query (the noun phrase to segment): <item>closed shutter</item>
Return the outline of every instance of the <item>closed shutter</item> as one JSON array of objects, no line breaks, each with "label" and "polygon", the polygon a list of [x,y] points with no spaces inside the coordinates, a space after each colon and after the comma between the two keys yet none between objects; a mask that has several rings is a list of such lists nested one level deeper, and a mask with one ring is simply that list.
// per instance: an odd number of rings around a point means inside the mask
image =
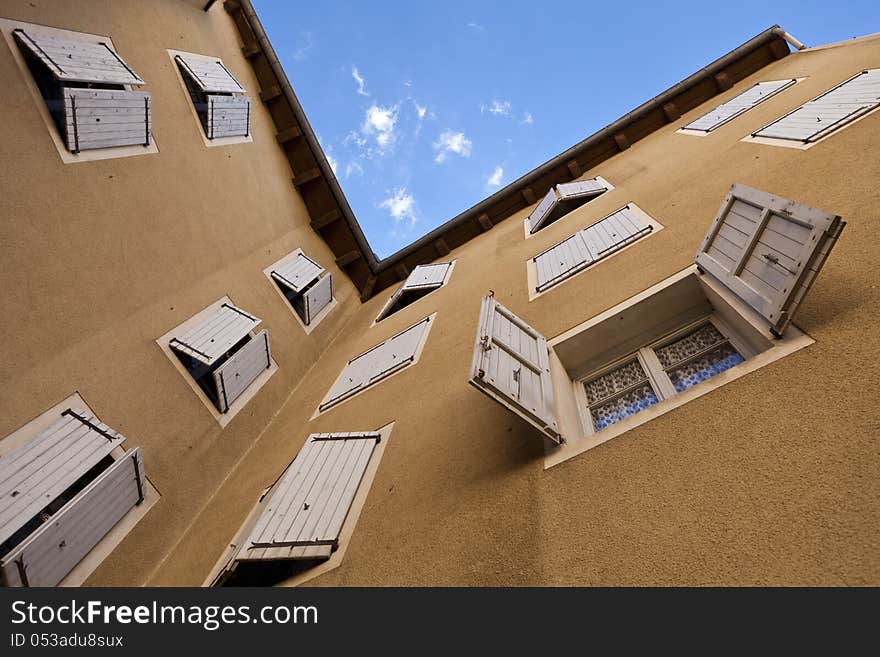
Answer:
[{"label": "closed shutter", "polygon": [[303,320],[306,325],[310,325],[315,318],[332,300],[332,276],[329,274],[320,279],[303,293],[302,297],[303,303]]},{"label": "closed shutter", "polygon": [[431,320],[429,316],[404,331],[351,360],[320,406],[320,410],[324,410],[413,362]]},{"label": "closed shutter", "polygon": [[434,289],[442,286],[451,263],[437,263],[439,264],[420,265],[414,268],[407,278],[401,288],[403,292],[417,290]]},{"label": "closed shutter", "polygon": [[209,139],[238,136],[249,136],[250,98],[243,96],[227,96],[207,95],[206,133]]},{"label": "closed shutter", "polygon": [[880,69],[864,71],[756,132],[752,136],[791,140],[807,143],[815,141],[872,110],[880,105]]},{"label": "closed shutter", "polygon": [[534,258],[537,275],[536,290],[540,292],[621,249],[651,232],[652,226],[643,222],[630,206],[626,206],[554,246]]},{"label": "closed shutter", "polygon": [[239,342],[261,323],[261,320],[230,304],[224,303],[196,326],[183,335],[171,339],[169,346],[180,353],[187,355],[204,364],[210,366],[219,358],[223,357],[229,349]]},{"label": "closed shutter", "polygon": [[806,294],[845,225],[837,216],[739,184],[733,184],[696,255],[696,264],[725,285],[766,319],[775,333],[781,335],[792,318],[796,308]]},{"label": "closed shutter", "polygon": [[683,127],[686,129],[708,132],[712,131],[781,91],[795,84],[797,79],[759,82],[740,94]]},{"label": "closed shutter", "polygon": [[242,543],[235,557],[236,561],[285,560],[327,558],[338,547],[339,536],[380,434],[370,433],[312,434],[297,456],[273,487],[253,528]]},{"label": "closed shutter", "polygon": [[279,284],[289,289],[293,292],[297,294],[301,292],[324,272],[324,268],[303,254],[299,255],[284,265],[273,269],[270,274]]},{"label": "closed shutter", "polygon": [[0,544],[7,540],[123,442],[125,438],[101,422],[86,410],[78,408],[65,410],[59,419],[26,444],[0,457]]},{"label": "closed shutter", "polygon": [[143,459],[138,448],[129,451],[111,465],[0,561],[4,581],[7,586],[56,586],[132,508],[142,502],[145,483]]},{"label": "closed shutter", "polygon": [[489,296],[484,297],[482,304],[469,382],[480,390],[535,426],[544,436],[557,443],[562,442],[555,416],[554,398],[549,366],[549,356],[546,338]]},{"label": "closed shutter", "polygon": [[58,38],[19,29],[14,31],[16,39],[30,54],[44,64],[59,82],[79,82],[130,85],[142,85],[146,83],[122,59],[108,44]]},{"label": "closed shutter", "polygon": [[203,93],[245,93],[245,90],[228,70],[220,59],[209,59],[187,55],[177,55],[176,59],[180,65],[182,70]]},{"label": "closed shutter", "polygon": [[551,188],[542,200],[529,216],[528,221],[530,229],[530,233],[534,233],[542,227],[550,216],[551,212],[558,202],[558,198],[556,190]]},{"label": "closed shutter", "polygon": [[92,89],[63,88],[63,101],[67,149],[75,153],[85,150],[134,145],[149,146],[151,131],[151,95],[145,92]]},{"label": "closed shutter", "polygon": [[267,330],[262,330],[212,373],[214,378],[218,395],[218,407],[221,412],[226,412],[230,406],[262,372],[271,366],[271,358]]}]

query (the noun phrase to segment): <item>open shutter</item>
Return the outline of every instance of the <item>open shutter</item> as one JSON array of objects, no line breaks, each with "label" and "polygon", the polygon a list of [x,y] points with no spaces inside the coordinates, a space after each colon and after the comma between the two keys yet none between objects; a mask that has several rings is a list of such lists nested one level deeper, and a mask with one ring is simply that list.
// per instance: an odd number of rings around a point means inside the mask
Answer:
[{"label": "open shutter", "polygon": [[209,367],[219,358],[225,355],[228,350],[245,337],[260,324],[261,320],[230,304],[224,303],[196,326],[182,336],[172,338],[169,345],[172,349],[191,357]]},{"label": "open shutter", "polygon": [[235,556],[235,561],[285,560],[327,558],[338,545],[339,535],[361,482],[374,449],[380,438],[379,432],[359,433],[311,434],[297,456],[275,484],[267,497],[257,521]]},{"label": "open shutter", "polygon": [[845,225],[838,216],[788,200],[736,183],[731,187],[696,254],[696,264],[726,286],[767,320],[773,332],[780,336],[790,322],[797,307],[809,289]]},{"label": "open shutter", "polygon": [[72,152],[102,148],[135,145],[149,146],[151,131],[151,95],[145,92],[71,88],[63,88],[63,101],[67,148]]},{"label": "open shutter", "polygon": [[621,249],[651,232],[652,226],[643,222],[640,218],[629,206],[626,206],[543,252],[534,258],[537,274],[536,290],[540,292]]},{"label": "open shutter", "polygon": [[754,133],[753,136],[791,140],[807,143],[815,141],[872,110],[880,105],[880,69],[863,71],[834,88]]},{"label": "open shutter", "polygon": [[567,183],[561,183],[556,186],[559,193],[560,201],[564,202],[570,200],[578,199],[586,197],[589,198],[600,194],[608,190],[608,186],[597,178]]},{"label": "open shutter", "polygon": [[208,95],[206,99],[207,103],[206,128],[207,135],[209,139],[238,136],[249,136],[250,98],[243,96],[228,96]]},{"label": "open shutter", "polygon": [[228,70],[220,59],[213,59],[184,55],[177,55],[176,59],[180,65],[182,70],[203,93],[245,93],[245,90]]},{"label": "open shutter", "polygon": [[14,34],[19,43],[34,57],[41,61],[59,82],[79,82],[128,85],[141,85],[146,84],[122,59],[107,43],[96,43],[51,37],[44,34],[17,29]]},{"label": "open shutter", "polygon": [[350,360],[343,372],[319,407],[322,411],[413,362],[431,319],[428,317],[366,352]]},{"label": "open shutter", "polygon": [[324,272],[324,268],[303,254],[299,255],[284,265],[272,270],[270,273],[273,279],[283,286],[298,294],[302,292],[305,288],[320,276]]},{"label": "open shutter", "polygon": [[44,523],[0,560],[4,583],[8,586],[56,586],[132,508],[143,501],[145,486],[144,467],[140,450],[136,448],[129,451],[105,470]]},{"label": "open shutter", "polygon": [[685,129],[709,132],[747,111],[776,94],[797,83],[796,79],[785,80],[759,82],[743,92],[683,127]]},{"label": "open shutter", "polygon": [[592,199],[608,190],[609,186],[600,179],[595,178],[586,180],[559,184],[550,190],[528,218],[529,232],[532,234]]},{"label": "open shutter", "polygon": [[544,436],[557,443],[562,442],[555,416],[554,398],[549,366],[549,354],[546,339],[539,333],[496,301],[492,296],[483,298],[469,382],[476,387],[536,427]]},{"label": "open shutter", "polygon": [[301,315],[305,324],[310,325],[315,318],[332,300],[332,276],[328,274],[320,279],[313,285],[306,290],[301,296],[302,304]]},{"label": "open shutter", "polygon": [[212,373],[215,382],[218,395],[218,407],[221,412],[226,412],[230,406],[262,372],[271,366],[271,358],[267,330],[262,330]]},{"label": "open shutter", "polygon": [[402,286],[402,291],[428,290],[438,288],[442,285],[451,264],[449,263],[437,263],[439,264],[419,265],[414,268],[405,281]]},{"label": "open shutter", "polygon": [[0,457],[0,543],[4,542],[25,525],[124,441],[124,437],[101,422],[85,409],[66,409],[59,419],[26,444]]},{"label": "open shutter", "polygon": [[530,233],[534,233],[542,227],[547,221],[553,209],[556,205],[558,201],[557,191],[552,187],[542,200],[529,216],[528,221],[530,229]]}]

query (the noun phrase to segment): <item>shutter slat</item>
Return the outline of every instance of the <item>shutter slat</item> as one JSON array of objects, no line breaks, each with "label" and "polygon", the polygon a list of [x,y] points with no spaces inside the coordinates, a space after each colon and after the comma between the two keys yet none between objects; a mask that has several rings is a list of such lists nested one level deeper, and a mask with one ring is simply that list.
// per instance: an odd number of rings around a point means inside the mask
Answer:
[{"label": "shutter slat", "polygon": [[714,130],[764,101],[796,83],[795,79],[759,82],[737,96],[684,126],[685,129],[698,130],[706,132],[710,132]]},{"label": "shutter slat", "polygon": [[63,93],[67,148],[73,152],[101,148],[131,145],[148,145],[151,141],[151,98],[149,93],[134,91],[114,91],[95,89],[84,89],[64,88]]},{"label": "shutter slat", "polygon": [[310,325],[315,318],[332,300],[332,276],[328,274],[322,278],[314,285],[307,290],[303,295],[303,320],[306,325]]},{"label": "shutter slat", "polygon": [[212,373],[214,378],[218,395],[219,411],[226,412],[231,404],[241,395],[260,374],[271,366],[268,332],[264,329],[254,337]]},{"label": "shutter slat", "polygon": [[272,270],[270,274],[277,282],[286,287],[295,293],[300,293],[310,284],[314,281],[326,270],[304,254],[300,254],[295,258],[286,264]]},{"label": "shutter slat", "polygon": [[215,93],[219,92],[234,93],[245,93],[245,89],[237,81],[219,59],[208,60],[203,58],[180,54],[176,58],[182,64],[181,69],[197,86],[203,93]]},{"label": "shutter slat", "polygon": [[223,304],[197,325],[181,336],[175,336],[169,344],[170,347],[195,359],[209,366],[260,324],[261,320],[229,304]]}]

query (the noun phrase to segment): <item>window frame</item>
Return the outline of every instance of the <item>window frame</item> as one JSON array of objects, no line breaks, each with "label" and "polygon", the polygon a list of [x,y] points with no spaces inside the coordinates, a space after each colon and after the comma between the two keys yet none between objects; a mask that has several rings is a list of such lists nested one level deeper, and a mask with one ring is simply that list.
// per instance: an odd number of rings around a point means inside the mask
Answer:
[{"label": "window frame", "polygon": [[[279,284],[272,276],[272,271],[288,263],[301,256],[307,258],[313,262],[318,263],[304,253],[303,248],[298,248],[265,268],[261,270],[273,289],[280,297],[306,335],[311,334],[317,327],[338,305],[335,286],[334,286],[330,302],[318,312],[309,324],[305,323],[290,301],[285,295]],[[319,275],[319,280],[333,275],[325,269],[323,275]]]},{"label": "window frame", "polygon": [[[223,60],[217,57],[173,49],[167,49],[166,52],[171,60],[173,69],[180,85],[190,112],[196,122],[199,134],[205,146],[209,148],[226,146],[253,142],[253,118],[255,113],[253,109],[253,99],[245,93],[233,97],[247,97],[250,101],[252,106],[249,117],[248,134],[228,137],[210,138],[206,135],[206,130],[193,101],[189,89],[176,59],[177,56],[183,56],[210,61]],[[237,78],[230,71],[231,76],[241,85]],[[229,68],[223,63],[224,68]]]},{"label": "window frame", "polygon": [[[181,361],[169,344],[172,339],[187,332],[200,323],[224,304],[234,305],[228,296],[224,296],[179,324],[155,340],[159,347],[221,427],[226,427],[233,419],[266,384],[279,368],[270,350],[269,358],[270,366],[262,371],[228,407],[225,412],[221,412]],[[251,329],[248,334],[252,340],[248,344],[266,328],[261,326]],[[229,361],[240,349],[228,356],[225,362]]]},{"label": "window frame", "polygon": [[[0,29],[15,62],[36,105],[38,113],[43,121],[63,163],[69,164],[152,154],[159,152],[154,131],[154,122],[151,118],[150,145],[144,146],[138,144],[85,150],[75,153],[68,150],[66,140],[59,130],[36,83],[28,65],[13,35],[14,30],[19,29],[52,37],[94,43],[104,43],[116,53],[120,51],[114,46],[112,37],[75,31],[8,19],[0,18]],[[122,88],[127,91],[137,90],[141,88],[123,83]]]},{"label": "window frame", "polygon": [[[534,232],[531,232],[529,219],[534,211],[546,196],[546,194],[534,204],[529,206],[528,211],[523,218],[524,236],[526,240],[533,238],[537,236],[552,226],[560,224],[575,213],[588,205],[598,198],[605,196],[614,190],[615,186],[602,176],[598,175],[592,176],[583,175],[568,182],[573,183],[591,181],[596,181],[606,187],[605,191],[592,195],[579,205],[548,224],[545,224]],[[555,189],[557,185],[553,185],[551,189]]]},{"label": "window frame", "polygon": [[440,285],[429,290],[424,294],[415,299],[398,310],[389,312],[399,295],[403,294],[401,291],[409,276],[402,282],[388,298],[371,324],[371,328],[376,325],[392,316],[417,303],[426,297],[446,286],[450,281],[457,259],[451,261],[424,263],[426,265],[439,265],[444,264],[449,265],[443,280]]}]

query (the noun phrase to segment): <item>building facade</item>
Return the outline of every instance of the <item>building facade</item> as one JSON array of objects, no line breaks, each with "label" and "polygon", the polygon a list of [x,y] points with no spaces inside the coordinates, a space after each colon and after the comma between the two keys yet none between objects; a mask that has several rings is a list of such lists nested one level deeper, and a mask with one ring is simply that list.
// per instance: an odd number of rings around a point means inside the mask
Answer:
[{"label": "building facade", "polygon": [[880,35],[792,51],[778,27],[760,35],[387,260],[377,261],[364,239],[249,3],[164,0],[153,2],[4,2],[1,13],[0,80],[2,307],[6,330],[0,360],[0,481],[4,584],[160,585],[267,583],[323,585],[876,585],[880,573],[877,434],[880,420],[869,364],[878,346],[877,209],[880,174]]}]

